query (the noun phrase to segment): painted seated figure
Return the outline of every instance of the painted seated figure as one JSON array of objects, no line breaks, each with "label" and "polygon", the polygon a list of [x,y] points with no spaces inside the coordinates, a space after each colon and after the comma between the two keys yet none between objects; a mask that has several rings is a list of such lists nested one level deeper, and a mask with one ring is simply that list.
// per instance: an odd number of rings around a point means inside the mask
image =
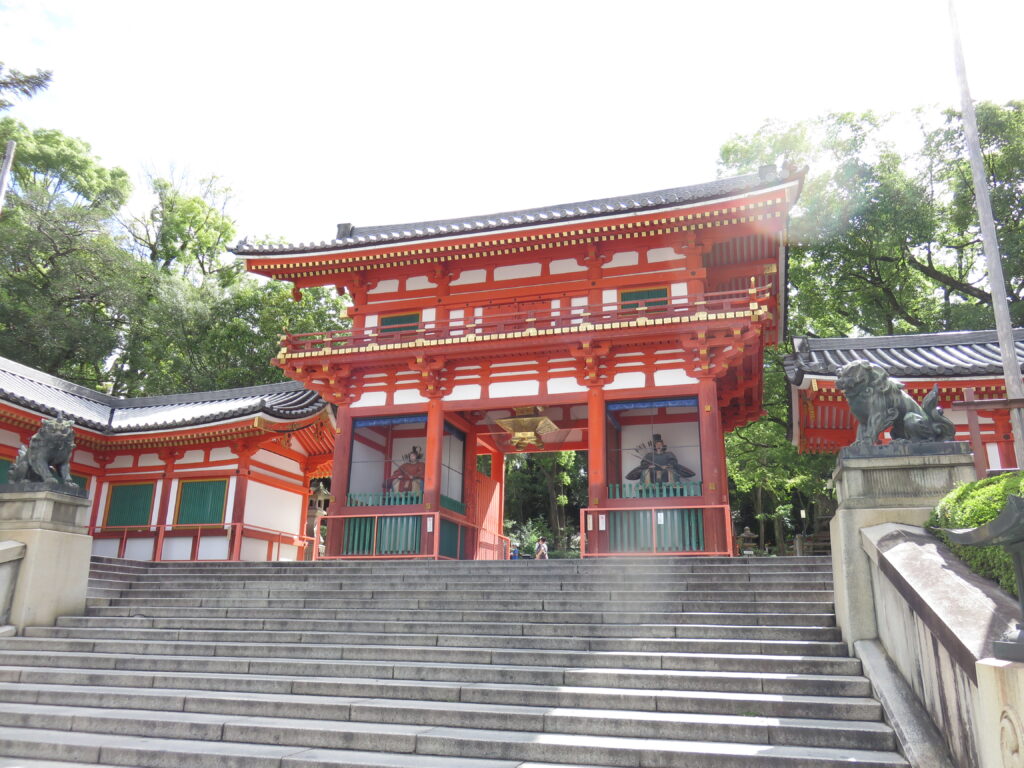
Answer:
[{"label": "painted seated figure", "polygon": [[421,449],[417,446],[413,446],[409,453],[402,456],[403,462],[389,477],[390,489],[396,492],[417,492],[422,493],[424,485],[424,478],[425,466]]},{"label": "painted seated figure", "polygon": [[645,453],[639,466],[634,468],[626,475],[626,479],[634,481],[639,480],[647,484],[654,484],[670,482],[684,479],[695,476],[695,472],[679,463],[674,453],[668,450],[660,434],[653,434],[651,450]]}]

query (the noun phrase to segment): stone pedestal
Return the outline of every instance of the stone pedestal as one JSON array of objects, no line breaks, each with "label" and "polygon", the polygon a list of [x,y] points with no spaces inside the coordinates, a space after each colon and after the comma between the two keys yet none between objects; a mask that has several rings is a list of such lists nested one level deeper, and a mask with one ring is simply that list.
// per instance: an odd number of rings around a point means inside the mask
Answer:
[{"label": "stone pedestal", "polygon": [[90,502],[84,498],[46,491],[17,491],[0,493],[0,539],[21,542],[27,548],[21,562],[8,621],[20,632],[27,626],[52,626],[60,615],[80,615],[84,612],[92,543],[92,537],[87,534]]},{"label": "stone pedestal", "polygon": [[957,485],[975,479],[972,454],[958,451],[944,455],[909,455],[858,457],[840,456],[832,476],[839,505],[830,525],[837,623],[852,656],[856,640],[873,640],[878,637],[868,558],[862,548],[860,529],[889,522],[921,526],[925,523],[939,500]]}]

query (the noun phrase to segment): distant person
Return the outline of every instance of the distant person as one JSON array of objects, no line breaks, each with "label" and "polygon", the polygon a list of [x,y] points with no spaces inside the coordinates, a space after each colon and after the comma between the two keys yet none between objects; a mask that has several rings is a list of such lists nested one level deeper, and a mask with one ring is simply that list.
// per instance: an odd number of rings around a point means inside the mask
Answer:
[{"label": "distant person", "polygon": [[520,559],[520,553],[518,544],[512,547],[511,555],[510,559],[515,560]]},{"label": "distant person", "polygon": [[535,559],[548,559],[548,547],[546,538],[541,537],[538,542],[535,552]]}]

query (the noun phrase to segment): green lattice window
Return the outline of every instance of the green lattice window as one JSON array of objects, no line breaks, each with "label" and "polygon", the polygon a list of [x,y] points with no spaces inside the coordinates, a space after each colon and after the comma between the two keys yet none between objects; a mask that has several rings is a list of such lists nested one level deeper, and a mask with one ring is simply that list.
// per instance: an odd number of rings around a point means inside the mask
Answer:
[{"label": "green lattice window", "polygon": [[633,310],[643,307],[650,307],[667,306],[668,302],[668,288],[666,287],[632,290],[624,290],[620,292],[620,303],[623,310]]},{"label": "green lattice window", "polygon": [[0,459],[0,484],[4,484],[8,482],[10,468],[13,462],[6,459]]},{"label": "green lattice window", "polygon": [[227,488],[227,479],[219,480],[190,480],[181,482],[175,521],[178,525],[217,524],[223,522]]},{"label": "green lattice window", "polygon": [[153,500],[154,488],[154,483],[113,484],[110,488],[104,526],[144,526],[150,523]]},{"label": "green lattice window", "polygon": [[380,332],[390,332],[414,331],[418,329],[420,322],[420,312],[380,317]]}]

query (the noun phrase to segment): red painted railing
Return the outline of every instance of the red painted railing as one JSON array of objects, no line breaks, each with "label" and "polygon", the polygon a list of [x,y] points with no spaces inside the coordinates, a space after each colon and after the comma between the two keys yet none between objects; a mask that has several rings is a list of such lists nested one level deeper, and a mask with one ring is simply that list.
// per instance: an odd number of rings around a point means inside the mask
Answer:
[{"label": "red painted railing", "polygon": [[731,545],[731,515],[728,505],[691,505],[682,500],[674,505],[646,506],[638,508],[584,508],[580,510],[581,557],[656,556],[730,556],[734,554]]},{"label": "red painted railing", "polygon": [[547,329],[584,329],[598,324],[632,322],[645,318],[649,321],[669,321],[694,317],[699,313],[750,312],[752,302],[766,307],[770,299],[769,286],[750,289],[710,293],[692,297],[671,297],[659,306],[639,306],[626,308],[618,304],[604,304],[569,307],[518,310],[514,304],[488,307],[486,316],[440,321],[421,321],[417,327],[391,331],[374,328],[358,333],[342,330],[287,335],[283,342],[284,352],[289,355],[307,353],[330,354],[334,349],[406,343],[422,340],[452,340],[468,336],[483,337],[508,334],[541,332]]},{"label": "red painted railing", "polygon": [[[266,542],[270,545],[297,546],[296,559],[302,560],[305,550],[314,540],[310,537],[297,535],[293,533],[241,523],[219,523],[221,524],[117,526],[91,527],[90,534],[96,539],[118,539],[118,558],[124,557],[130,539],[151,539],[153,543],[152,561],[164,561],[163,552],[164,544],[168,539],[191,538],[189,561],[199,560],[199,550],[202,539],[226,538],[227,558],[202,558],[211,561],[236,561],[241,559],[241,545],[244,537]],[[317,555],[314,548],[314,560]]]},{"label": "red painted railing", "polygon": [[487,531],[481,529],[478,532],[476,560],[505,560],[509,558],[510,548],[510,538],[506,536]]}]

